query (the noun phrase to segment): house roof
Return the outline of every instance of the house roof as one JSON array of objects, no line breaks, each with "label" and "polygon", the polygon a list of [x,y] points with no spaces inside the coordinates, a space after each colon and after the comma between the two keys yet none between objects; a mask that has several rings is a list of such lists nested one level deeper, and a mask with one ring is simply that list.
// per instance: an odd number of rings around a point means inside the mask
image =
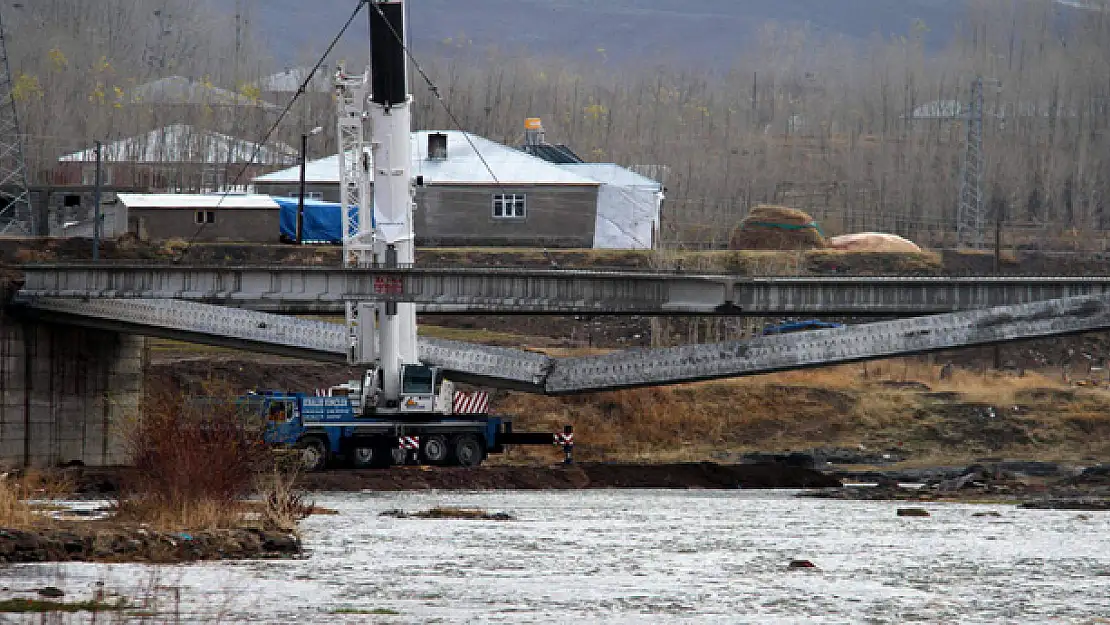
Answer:
[{"label": "house roof", "polygon": [[584,163],[563,163],[558,166],[577,175],[589,178],[599,183],[623,187],[644,187],[662,191],[663,187],[662,183],[642,175],[634,171],[613,163]]},{"label": "house roof", "polygon": [[147,104],[229,106],[258,107],[278,111],[278,106],[253,99],[235,92],[199,82],[180,76],[171,76],[142,84],[129,91],[129,95],[131,104]]},{"label": "house roof", "polygon": [[[985,103],[984,112],[986,116],[1004,119],[1008,117],[1025,118],[1037,117],[1046,118],[1073,118],[1078,117],[1078,112],[1075,108],[1055,107],[1050,104],[1025,101],[1015,103],[1006,103],[999,105]],[[924,104],[915,108],[911,114],[911,119],[934,119],[938,120],[957,119],[964,119],[969,113],[968,107],[955,100],[939,100]]]},{"label": "house roof", "polygon": [[962,117],[965,112],[960,102],[956,100],[938,100],[921,105],[915,108],[911,114],[912,119],[953,119]]},{"label": "house roof", "polygon": [[[311,69],[300,67],[298,68],[289,68],[261,79],[258,87],[263,91],[277,93],[293,93],[298,91]],[[325,92],[329,90],[327,83],[326,72],[318,71],[313,77],[306,90],[310,92]]]},{"label": "house roof", "polygon": [[[460,131],[421,131],[412,133],[413,175],[423,176],[425,184],[582,185],[595,187],[598,182],[512,148],[473,134]],[[306,163],[305,182],[335,184],[340,182],[338,154]],[[300,169],[296,166],[254,178],[255,183],[290,183],[299,181]],[[437,132],[447,135],[447,159],[428,160],[428,136]]]},{"label": "house roof", "polygon": [[580,163],[585,162],[567,146],[562,144],[545,144],[527,145],[521,146],[521,150],[533,156],[555,164]]},{"label": "house roof", "polygon": [[145,194],[118,193],[116,198],[129,209],[180,209],[185,210],[208,209],[269,209],[278,210],[279,206],[275,200],[267,195],[242,194]]},{"label": "house roof", "polygon": [[[255,156],[256,143],[183,124],[178,124],[151,131],[143,135],[123,139],[103,145],[102,158],[107,162],[162,163],[255,163],[267,165],[286,165],[297,161],[298,151],[280,142],[259,147]],[[96,148],[89,149],[62,156],[59,162],[96,162]]]}]

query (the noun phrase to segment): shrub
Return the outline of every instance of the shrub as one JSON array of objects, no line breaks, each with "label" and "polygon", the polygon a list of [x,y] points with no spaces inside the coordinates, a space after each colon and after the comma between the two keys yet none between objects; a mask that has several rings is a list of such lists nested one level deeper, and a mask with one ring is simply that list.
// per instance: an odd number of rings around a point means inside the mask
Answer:
[{"label": "shrub", "polygon": [[149,397],[139,418],[124,436],[135,470],[121,488],[119,509],[122,516],[136,518],[166,526],[223,526],[237,524],[241,517],[240,500],[251,492],[255,477],[265,466],[269,456],[263,444],[261,429],[237,409],[232,396],[221,389],[211,395],[215,400],[197,403],[175,394],[165,393]]}]

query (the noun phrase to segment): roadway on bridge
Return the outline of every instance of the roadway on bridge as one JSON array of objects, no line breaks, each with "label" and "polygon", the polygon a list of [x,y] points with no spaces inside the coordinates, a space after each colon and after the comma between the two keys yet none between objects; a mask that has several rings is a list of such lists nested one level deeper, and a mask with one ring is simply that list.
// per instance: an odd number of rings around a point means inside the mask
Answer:
[{"label": "roadway on bridge", "polygon": [[318,267],[236,267],[228,268],[164,265],[54,264],[24,266],[25,283],[18,296],[24,300],[37,298],[98,299],[176,299],[260,311],[296,314],[342,313],[346,300],[415,302],[420,312],[473,314],[716,315],[913,316],[1110,293],[1110,276],[1013,277],[1009,276],[934,277],[757,277],[733,275],[654,272],[488,268],[337,269]]}]

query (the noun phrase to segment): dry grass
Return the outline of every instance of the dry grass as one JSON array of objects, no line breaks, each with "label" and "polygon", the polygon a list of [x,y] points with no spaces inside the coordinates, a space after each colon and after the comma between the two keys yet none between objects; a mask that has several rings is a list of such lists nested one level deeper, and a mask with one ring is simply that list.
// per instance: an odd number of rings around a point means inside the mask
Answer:
[{"label": "dry grass", "polygon": [[[674,461],[710,459],[721,452],[768,451],[833,446],[879,448],[902,446],[917,458],[966,459],[998,452],[1023,457],[1066,458],[1095,455],[1109,451],[1110,391],[1099,388],[1075,388],[1042,374],[980,373],[956,369],[950,380],[940,380],[940,367],[922,359],[908,358],[660,388],[628,390],[565,398],[510,394],[499,402],[498,409],[518,416],[518,427],[546,430],[572,422],[578,431],[576,457],[582,460]],[[505,460],[513,462],[557,459],[546,450],[514,450]],[[989,407],[997,417],[982,416]]]},{"label": "dry grass", "polygon": [[49,505],[31,504],[33,500],[50,500],[62,498],[73,492],[73,482],[62,473],[57,471],[47,471],[31,470],[23,474],[13,473],[0,478],[0,526],[17,529],[50,523],[49,517],[35,512],[51,509]]},{"label": "dry grass", "polygon": [[255,490],[262,495],[262,504],[260,514],[263,527],[267,529],[274,529],[296,533],[299,521],[318,511],[313,503],[305,503],[304,493],[295,486],[299,475],[295,462],[288,466],[280,466],[276,464],[268,471],[257,474],[255,478]]},{"label": "dry grass", "polygon": [[31,507],[23,497],[23,489],[16,479],[10,478],[0,479],[0,526],[15,529],[28,527],[33,524],[36,518]]}]

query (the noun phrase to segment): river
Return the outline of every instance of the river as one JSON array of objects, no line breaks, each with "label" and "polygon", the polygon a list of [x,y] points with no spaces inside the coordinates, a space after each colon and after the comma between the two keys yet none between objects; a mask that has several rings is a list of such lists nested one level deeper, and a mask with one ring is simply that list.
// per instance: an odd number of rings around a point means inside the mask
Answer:
[{"label": "river", "polygon": [[[49,584],[65,588],[68,601],[89,597],[95,588],[115,590],[135,601],[152,600],[156,603],[130,619],[151,622],[352,623],[898,623],[910,622],[989,623],[1100,622],[1110,611],[1110,514],[1023,510],[1005,506],[924,504],[931,518],[896,517],[897,503],[800,499],[785,491],[594,490],[546,492],[423,492],[316,494],[316,504],[338,510],[340,515],[311,517],[302,527],[309,556],[299,560],[212,563],[178,566],[78,564],[22,565],[0,570],[0,585],[18,591]],[[440,505],[476,507],[513,514],[515,521],[395,519],[378,515],[388,509],[421,510]],[[0,615],[0,622],[39,622],[38,616]],[[792,559],[811,559],[817,569],[787,569]],[[994,509],[1001,517],[972,516]],[[57,622],[86,622],[67,615]]]}]

